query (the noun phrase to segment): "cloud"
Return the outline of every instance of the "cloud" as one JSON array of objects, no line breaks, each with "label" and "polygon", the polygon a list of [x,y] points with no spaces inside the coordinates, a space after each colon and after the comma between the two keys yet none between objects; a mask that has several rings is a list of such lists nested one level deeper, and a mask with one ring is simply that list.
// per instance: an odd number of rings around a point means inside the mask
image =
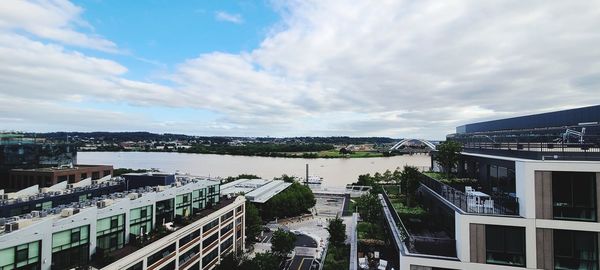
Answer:
[{"label": "cloud", "polygon": [[0,29],[8,30],[25,31],[38,37],[55,41],[65,44],[111,52],[119,52],[116,44],[95,34],[87,34],[80,31],[81,28],[93,30],[91,26],[81,18],[82,9],[66,0],[33,1],[15,0],[3,0],[0,10]]},{"label": "cloud", "polygon": [[[24,35],[19,31],[46,32],[34,30],[46,25],[56,31],[67,31],[93,38],[81,31],[92,27],[81,21],[81,9],[66,2],[40,3],[40,14],[63,14],[44,23],[33,17],[0,10],[0,95],[0,100],[25,99],[37,113],[28,115],[29,127],[49,122],[42,116],[53,107],[38,104],[70,105],[81,116],[94,115],[93,111],[79,111],[82,104],[98,102],[119,104],[136,112],[132,115],[117,111],[111,117],[129,116],[138,128],[167,132],[177,128],[186,133],[255,136],[337,135],[411,137],[439,139],[459,125],[471,122],[595,104],[600,103],[597,87],[600,67],[600,33],[600,3],[566,1],[505,1],[499,2],[445,1],[381,1],[376,5],[361,2],[304,0],[274,2],[282,18],[255,50],[237,53],[210,52],[182,62],[162,78],[170,83],[128,80],[126,67],[113,60],[89,56],[64,46],[83,46],[65,40],[59,35],[42,34]],[[152,116],[156,108],[186,108],[199,112],[211,112],[213,119],[158,119]],[[96,126],[128,129],[128,125],[120,120],[111,125],[98,121]],[[70,124],[60,122],[55,127],[80,125],[83,130],[93,125],[75,121]],[[0,119],[18,119],[19,115],[0,110]]]},{"label": "cloud", "polygon": [[216,12],[215,13],[215,19],[219,21],[222,21],[229,22],[237,24],[241,24],[244,22],[242,16],[239,14],[234,14],[223,11],[218,11]]}]

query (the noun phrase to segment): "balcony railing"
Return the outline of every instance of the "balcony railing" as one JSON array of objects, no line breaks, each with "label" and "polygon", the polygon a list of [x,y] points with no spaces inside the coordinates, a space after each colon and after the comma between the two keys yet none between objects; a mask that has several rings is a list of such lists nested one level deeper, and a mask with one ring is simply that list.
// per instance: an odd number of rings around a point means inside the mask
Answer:
[{"label": "balcony railing", "polygon": [[421,236],[411,235],[394,208],[387,194],[384,189],[383,193],[383,197],[389,209],[392,209],[391,214],[392,218],[394,221],[399,232],[401,240],[407,248],[410,253],[449,257],[456,257],[456,240],[448,238],[438,238]]},{"label": "balcony railing", "polygon": [[421,179],[421,183],[445,199],[458,208],[467,213],[497,215],[519,215],[519,209],[518,198],[511,197],[491,196],[487,202],[478,202],[463,192],[423,174]]}]

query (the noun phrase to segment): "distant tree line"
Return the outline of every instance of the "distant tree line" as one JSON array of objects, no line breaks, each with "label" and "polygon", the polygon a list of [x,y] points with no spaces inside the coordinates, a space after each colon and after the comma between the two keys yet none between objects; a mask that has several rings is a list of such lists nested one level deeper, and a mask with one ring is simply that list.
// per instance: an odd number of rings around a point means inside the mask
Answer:
[{"label": "distant tree line", "polygon": [[330,144],[318,144],[314,143],[304,144],[286,144],[264,143],[247,143],[242,146],[238,146],[225,144],[213,144],[207,145],[201,144],[197,144],[188,149],[181,149],[180,152],[193,153],[209,153],[220,154],[239,155],[280,156],[285,153],[304,152],[316,152],[330,150],[334,149],[334,146]]}]

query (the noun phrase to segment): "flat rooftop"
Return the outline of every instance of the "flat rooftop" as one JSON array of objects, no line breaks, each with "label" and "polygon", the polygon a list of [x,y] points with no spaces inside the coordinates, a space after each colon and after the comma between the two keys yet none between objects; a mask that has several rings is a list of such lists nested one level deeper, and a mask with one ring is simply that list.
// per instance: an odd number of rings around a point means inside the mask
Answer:
[{"label": "flat rooftop", "polygon": [[69,166],[51,167],[47,167],[28,169],[11,169],[11,172],[43,172],[50,173],[55,172],[76,171],[82,169],[97,168],[114,167],[111,165],[102,165],[80,164],[76,164],[78,165]]},{"label": "flat rooftop", "polygon": [[290,186],[292,184],[281,180],[253,179],[241,179],[221,185],[221,195],[235,194],[239,194],[243,193],[249,201],[257,203],[264,203]]}]

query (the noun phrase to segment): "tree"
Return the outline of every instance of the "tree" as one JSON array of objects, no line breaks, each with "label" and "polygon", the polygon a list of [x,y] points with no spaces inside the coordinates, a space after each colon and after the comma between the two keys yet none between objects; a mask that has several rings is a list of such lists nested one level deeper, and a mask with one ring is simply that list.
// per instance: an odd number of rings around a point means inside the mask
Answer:
[{"label": "tree", "polygon": [[296,235],[290,232],[279,229],[273,233],[271,241],[272,245],[271,250],[274,254],[282,258],[288,255],[295,247]]},{"label": "tree", "polygon": [[239,269],[248,270],[268,270],[279,269],[281,262],[279,257],[272,253],[256,253],[254,258],[251,260],[247,260],[242,263]]},{"label": "tree", "polygon": [[269,200],[260,207],[260,214],[263,220],[271,220],[275,218],[297,216],[304,213],[307,213],[316,203],[314,195],[309,187],[300,184],[295,181],[292,185]]},{"label": "tree", "polygon": [[336,246],[340,246],[343,245],[346,239],[346,225],[344,224],[342,219],[337,216],[333,219],[330,219],[328,225],[327,230],[329,233],[329,241],[332,245]]},{"label": "tree", "polygon": [[401,194],[402,180],[402,171],[398,168],[396,168],[393,173],[392,175],[392,179],[394,182],[398,187],[398,193],[396,194],[400,195]]},{"label": "tree", "polygon": [[437,150],[434,156],[434,160],[437,161],[442,168],[443,172],[445,172],[447,177],[450,178],[452,170],[457,164],[459,160],[460,156],[460,152],[462,151],[462,146],[459,142],[451,141],[445,141],[441,143],[436,147]]},{"label": "tree", "polygon": [[404,188],[407,201],[407,206],[411,207],[411,200],[410,200],[415,194],[420,185],[420,181],[419,180],[421,176],[421,174],[416,167],[409,166],[405,166],[403,169],[402,177],[404,184]]},{"label": "tree", "polygon": [[261,234],[262,221],[258,209],[250,202],[246,200],[245,208],[246,230],[247,240],[250,244],[255,242],[257,237]]},{"label": "tree", "polygon": [[287,174],[283,174],[280,178],[276,178],[276,180],[283,180],[284,182],[291,183],[295,182],[295,178],[292,176],[288,176]]},{"label": "tree", "polygon": [[245,258],[233,252],[232,252],[223,257],[223,258],[215,268],[215,270],[238,270],[244,269],[240,267],[245,260]]},{"label": "tree", "polygon": [[369,193],[371,194],[366,194],[358,198],[357,203],[358,211],[362,219],[368,222],[375,223],[379,219],[380,215],[380,204],[378,196],[373,193]]}]

